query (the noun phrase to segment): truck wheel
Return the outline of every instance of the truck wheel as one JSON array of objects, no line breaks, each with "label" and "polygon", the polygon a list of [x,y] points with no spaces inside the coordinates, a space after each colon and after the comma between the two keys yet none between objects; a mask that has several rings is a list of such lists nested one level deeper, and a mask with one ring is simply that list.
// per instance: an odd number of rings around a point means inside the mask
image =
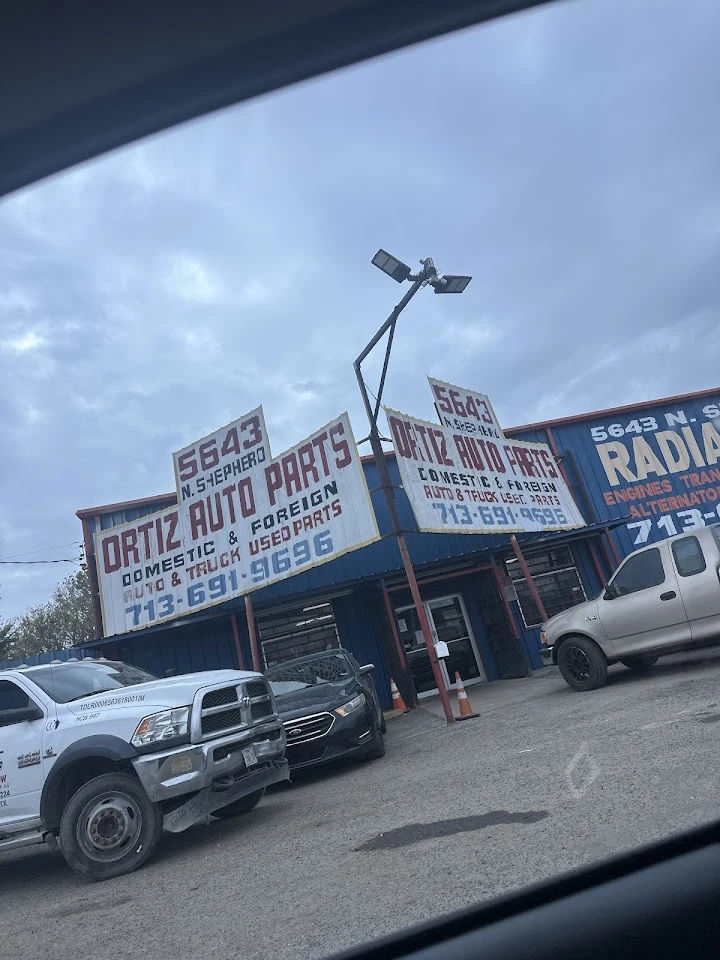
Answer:
[{"label": "truck wheel", "polygon": [[162,833],[163,815],[160,806],[150,801],[140,783],[133,774],[119,772],[102,775],[84,784],[71,798],[62,815],[59,833],[60,845],[66,861],[73,870],[93,880],[109,879],[132,871],[141,866],[153,853]]},{"label": "truck wheel", "polygon": [[223,819],[227,819],[250,812],[251,810],[255,808],[265,794],[265,787],[239,799],[221,808],[214,811],[212,815],[217,818]]},{"label": "truck wheel", "polygon": [[628,668],[637,672],[648,672],[652,666],[656,663],[659,658],[658,656],[638,656],[620,660]]},{"label": "truck wheel", "polygon": [[605,684],[607,677],[607,662],[604,655],[596,643],[584,637],[571,637],[561,643],[557,658],[557,661],[561,674],[569,686],[578,691],[589,691],[600,687]]}]

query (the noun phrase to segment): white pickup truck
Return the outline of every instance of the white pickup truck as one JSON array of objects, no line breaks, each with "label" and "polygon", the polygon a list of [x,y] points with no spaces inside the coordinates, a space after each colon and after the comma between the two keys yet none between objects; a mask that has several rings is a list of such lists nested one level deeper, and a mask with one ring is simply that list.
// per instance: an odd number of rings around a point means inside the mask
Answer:
[{"label": "white pickup truck", "polygon": [[105,879],[135,870],[151,856],[163,830],[178,833],[212,814],[224,818],[252,810],[269,785],[289,777],[284,727],[279,719],[270,687],[259,673],[223,670],[158,679],[138,668],[120,662],[87,659],[0,671],[0,851],[42,842],[59,847],[70,867],[91,879]]}]

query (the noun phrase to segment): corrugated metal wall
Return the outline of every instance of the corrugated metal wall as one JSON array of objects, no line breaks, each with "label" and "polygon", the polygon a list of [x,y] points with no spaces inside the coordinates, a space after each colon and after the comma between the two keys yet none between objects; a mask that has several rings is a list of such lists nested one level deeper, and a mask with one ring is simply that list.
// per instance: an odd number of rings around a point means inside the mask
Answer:
[{"label": "corrugated metal wall", "polygon": [[349,649],[360,664],[375,663],[374,679],[382,707],[389,710],[392,705],[390,690],[390,674],[388,660],[384,649],[387,638],[388,627],[380,591],[374,587],[355,590],[352,594],[334,599],[332,604],[339,636],[341,644]]},{"label": "corrugated metal wall", "polygon": [[158,677],[208,670],[238,668],[230,620],[226,617],[220,617],[195,624],[152,632],[142,635],[134,635],[118,643],[120,659],[144,668]]},{"label": "corrugated metal wall", "polygon": [[[584,540],[579,540],[571,545],[571,553],[585,592],[586,598],[590,599],[599,593],[606,578],[601,582],[591,558],[589,544]],[[545,665],[539,655],[540,645],[540,628],[525,628],[518,602],[514,600],[511,605],[517,627],[524,642],[533,669],[537,669]]]},{"label": "corrugated metal wall", "polygon": [[16,659],[0,663],[0,669],[8,669],[17,667],[22,665],[35,666],[49,663],[54,660],[66,661],[75,658],[80,659],[87,655],[93,656],[98,654],[90,650],[86,651],[81,648],[69,648],[61,650],[32,656],[22,659]]},{"label": "corrugated metal wall", "polygon": [[[498,679],[498,669],[485,630],[481,615],[474,583],[474,579],[479,574],[469,574],[464,576],[453,577],[422,585],[421,590],[422,599],[425,601],[457,594],[462,597],[470,627],[476,642],[488,680]],[[393,609],[412,605],[412,598],[409,590],[393,591],[390,595]]]},{"label": "corrugated metal wall", "polygon": [[[398,546],[391,536],[364,548],[255,592],[252,600],[258,608],[293,596],[327,589],[334,585],[378,577],[402,569]],[[408,545],[414,564],[421,565],[476,552],[506,541],[504,536],[408,533]],[[158,504],[123,509],[100,516],[102,529],[144,516],[169,504],[158,502]],[[383,492],[375,489],[372,499],[381,534],[390,533],[391,525]],[[414,516],[404,490],[396,490],[398,509],[403,526],[409,530],[416,528]],[[369,489],[374,490],[380,483],[375,463],[365,463],[364,467]],[[400,484],[399,472],[395,460],[390,460],[389,467],[393,484]],[[96,531],[95,518],[87,518],[86,522],[91,535]],[[226,605],[218,605],[218,610],[226,609]]]},{"label": "corrugated metal wall", "polygon": [[720,520],[720,387],[716,397],[707,394],[682,401],[664,402],[631,410],[615,411],[603,416],[592,415],[572,422],[558,422],[539,429],[515,428],[513,435],[527,440],[554,443],[570,481],[579,506],[585,511],[581,486],[585,491],[595,515],[585,517],[588,522],[609,520],[631,515],[629,524],[618,528],[613,534],[622,556],[647,543],[660,541],[670,535]]}]

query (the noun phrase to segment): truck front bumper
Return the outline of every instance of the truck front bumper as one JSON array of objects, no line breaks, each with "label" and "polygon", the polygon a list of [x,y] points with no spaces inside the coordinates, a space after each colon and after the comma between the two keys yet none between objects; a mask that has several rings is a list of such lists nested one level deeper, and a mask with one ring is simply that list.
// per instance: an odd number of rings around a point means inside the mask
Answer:
[{"label": "truck front bumper", "polygon": [[[279,720],[199,743],[183,745],[170,750],[142,755],[132,761],[135,770],[149,798],[154,802],[162,802],[208,789],[226,795],[241,780],[248,779],[248,785],[253,774],[284,760],[286,741],[284,729]],[[248,764],[242,751],[251,747],[257,762]],[[246,793],[250,793],[261,787],[249,786]],[[226,799],[217,804],[217,808],[232,801]],[[240,793],[234,800],[246,794]],[[275,779],[285,779],[281,775]]]},{"label": "truck front bumper", "polygon": [[547,664],[553,664],[553,647],[540,646],[539,655],[543,661]]},{"label": "truck front bumper", "polygon": [[201,821],[210,814],[250,794],[283,780],[289,779],[289,765],[286,759],[277,759],[264,764],[252,767],[249,771],[237,771],[234,777],[220,783],[215,783],[192,795],[189,800],[166,815],[163,826],[169,832],[178,833]]}]

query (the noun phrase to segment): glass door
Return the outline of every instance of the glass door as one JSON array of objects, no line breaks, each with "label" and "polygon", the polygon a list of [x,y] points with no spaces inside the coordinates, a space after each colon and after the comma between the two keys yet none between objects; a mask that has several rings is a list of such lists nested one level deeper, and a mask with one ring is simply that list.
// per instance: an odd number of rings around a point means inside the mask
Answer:
[{"label": "glass door", "polygon": [[[425,610],[435,642],[442,641],[448,644],[449,657],[441,662],[441,669],[446,689],[455,689],[455,671],[460,672],[464,684],[478,682],[486,679],[461,596],[457,594],[424,602]],[[419,697],[437,694],[437,687],[416,610],[413,605],[396,609],[398,632],[415,685]]]},{"label": "glass door", "polygon": [[436,641],[444,641],[448,646],[449,656],[442,661],[448,687],[453,690],[456,686],[455,673],[459,672],[464,684],[482,681],[486,678],[462,600],[461,595],[456,595],[430,600],[426,604]]}]

